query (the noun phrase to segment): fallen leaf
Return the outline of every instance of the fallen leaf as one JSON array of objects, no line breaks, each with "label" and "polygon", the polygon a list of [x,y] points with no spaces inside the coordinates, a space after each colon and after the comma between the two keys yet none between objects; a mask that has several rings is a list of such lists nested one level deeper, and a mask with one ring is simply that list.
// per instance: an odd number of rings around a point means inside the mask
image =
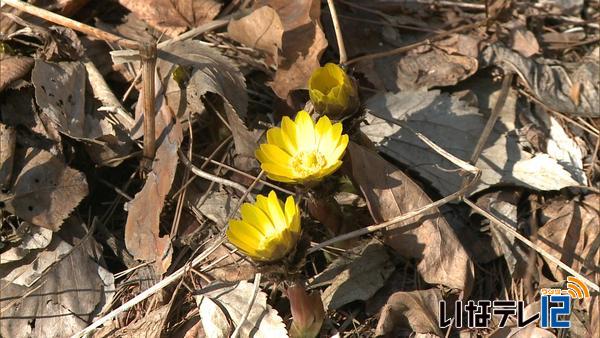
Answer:
[{"label": "fallen leaf", "polygon": [[[155,261],[154,266],[158,274],[163,274],[171,264],[172,252],[170,235],[160,236],[160,217],[165,203],[165,199],[172,186],[178,162],[178,157],[177,153],[183,136],[181,125],[174,117],[162,98],[158,98],[156,107],[160,107],[155,119],[157,147],[151,171],[147,176],[142,190],[136,194],[133,200],[127,204],[128,215],[125,227],[125,243],[128,251],[136,258],[147,262]],[[143,106],[143,94],[138,101],[138,107]]]},{"label": "fallen leaf", "polygon": [[35,66],[32,72],[32,82],[36,90],[36,102],[41,109],[52,121],[58,125],[61,132],[73,138],[86,139],[95,139],[104,135],[110,135],[115,132],[107,122],[103,127],[97,118],[85,113],[86,70],[83,64],[79,62],[71,62],[51,63],[40,60],[36,60]]},{"label": "fallen leaf", "polygon": [[22,237],[18,246],[12,247],[4,252],[0,253],[0,265],[18,261],[25,257],[33,250],[46,248],[51,242],[53,235],[52,230],[32,225],[26,222],[22,222],[17,230],[17,231]]},{"label": "fallen leaf", "polygon": [[159,31],[163,32],[169,37],[174,37],[182,33],[189,28],[193,28],[205,23],[209,22],[219,14],[223,2],[215,0],[148,0],[144,1],[134,0],[119,0],[119,3],[135,14],[143,21],[147,22]]},{"label": "fallen leaf", "polygon": [[327,269],[318,275],[311,281],[310,286],[312,288],[326,284],[330,284],[323,292],[321,296],[324,305],[326,309],[337,309],[351,302],[359,300],[365,301],[374,295],[384,284],[386,280],[394,270],[394,265],[384,246],[378,240],[373,240],[363,247],[358,247],[362,250],[353,253],[357,256],[350,260],[348,258],[342,257],[333,262]]},{"label": "fallen leaf", "polygon": [[[528,264],[529,254],[520,241],[517,241],[513,235],[498,226],[494,223],[490,221],[489,225],[492,238],[492,247],[498,257],[503,257],[512,276],[516,280],[522,278]],[[510,226],[516,231],[518,231],[517,216],[517,207],[521,194],[518,192],[504,191],[491,192],[478,198],[476,204],[500,219]]]},{"label": "fallen leaf", "polygon": [[277,12],[272,8],[268,6],[264,6],[254,10],[248,15],[237,20],[232,20],[229,24],[227,29],[230,37],[234,40],[247,46],[264,52],[267,56],[267,63],[276,66],[279,61],[279,52],[282,47],[282,37],[284,32],[284,28]]},{"label": "fallen leaf", "polygon": [[257,271],[256,266],[247,259],[247,257],[239,252],[232,253],[226,246],[221,245],[206,258],[206,264],[209,268],[202,271],[205,274],[215,280],[226,282],[236,282],[253,278]]},{"label": "fallen leaf", "polygon": [[540,48],[537,40],[534,34],[530,31],[523,27],[518,27],[511,29],[510,34],[511,44],[511,48],[515,51],[519,52],[522,56],[527,57],[531,57],[534,55],[539,53]]},{"label": "fallen leaf", "polygon": [[[492,44],[483,50],[481,59],[482,67],[497,65],[508,71],[514,71],[521,79],[537,100],[552,110],[576,116],[595,117],[600,117],[600,86],[596,80],[600,74],[600,70],[597,66],[597,61],[600,54],[600,48],[595,49],[582,61],[574,72],[568,72],[566,68],[559,63],[541,58],[527,58],[499,44]],[[577,105],[571,98],[571,87],[578,83],[582,84],[580,101]]]},{"label": "fallen leaf", "polygon": [[106,337],[112,337],[133,338],[137,337],[152,338],[160,338],[164,332],[163,327],[163,323],[169,312],[170,305],[165,305],[145,313],[144,316],[121,328],[106,335]]},{"label": "fallen leaf", "polygon": [[[195,113],[201,113],[204,109],[204,103],[199,99],[208,93],[218,94],[240,117],[245,117],[248,99],[243,75],[230,59],[222,55],[213,48],[207,46],[196,40],[187,40],[173,43],[158,51],[157,73],[163,83],[166,83],[165,92],[167,103],[172,110],[180,118],[190,116]],[[172,75],[177,67],[186,73],[183,89],[179,82]]]},{"label": "fallen leaf", "polygon": [[16,179],[12,189],[7,194],[0,192],[0,199],[6,203],[6,210],[35,225],[41,226],[56,232],[61,226],[64,220],[88,193],[88,186],[84,175],[80,172],[67,166],[60,160],[49,152],[44,150],[29,148],[25,155],[25,163]]},{"label": "fallen leaf", "polygon": [[[213,338],[229,337],[233,330],[241,321],[248,307],[249,301],[254,293],[254,285],[245,281],[241,281],[235,284],[214,283],[202,289],[202,294],[194,297],[199,308],[200,316],[206,337]],[[254,337],[258,338],[275,337],[288,337],[285,325],[277,312],[267,302],[267,296],[264,292],[259,290],[248,316],[241,326],[240,337]]]},{"label": "fallen leaf", "polygon": [[[213,191],[208,193],[208,197],[205,198],[202,204],[196,206],[205,217],[216,223],[219,227],[223,227],[228,223],[230,214],[231,214],[232,210],[239,202],[239,198],[232,196],[225,191]],[[193,203],[195,202],[190,195],[190,202]]]},{"label": "fallen leaf", "polygon": [[[421,133],[438,145],[448,145],[446,150],[455,156],[464,160],[469,159],[488,119],[474,107],[468,106],[457,98],[436,90],[430,91],[408,91],[375,95],[364,104],[370,112],[366,116],[366,124],[361,126],[361,130],[378,146],[381,151],[416,171],[444,195],[448,195],[458,190],[461,186],[464,177],[443,169],[453,168],[452,164],[429,148],[412,133],[398,124],[402,123]],[[511,90],[505,104],[476,165],[482,172],[481,180],[471,194],[500,183],[517,185],[540,190],[558,190],[565,187],[580,184],[554,159],[545,154],[531,155],[523,150],[516,135],[512,132],[515,128],[515,113],[517,106],[516,92]],[[498,92],[493,92],[488,103],[489,107],[494,107]]]},{"label": "fallen leaf", "polygon": [[32,67],[34,62],[32,58],[28,57],[14,56],[10,56],[1,58],[0,63],[0,93],[9,85],[16,80],[20,79],[24,76],[30,71]]},{"label": "fallen leaf", "polygon": [[[600,194],[590,194],[579,200],[573,200],[567,201],[559,199],[552,202],[542,210],[543,216],[546,220],[544,224],[538,231],[535,244],[577,271],[585,275],[598,275],[597,268],[600,264],[600,253],[598,249],[600,228]],[[556,280],[563,281],[569,275],[552,262],[547,261],[551,271]],[[600,276],[591,279],[600,280]]]},{"label": "fallen leaf", "polygon": [[432,333],[438,336],[445,336],[439,327],[438,321],[439,309],[439,304],[442,299],[440,290],[436,289],[429,289],[406,292],[403,291],[392,294],[383,308],[375,331],[375,336],[393,336],[394,331],[401,327],[408,328],[417,333]]},{"label": "fallen leaf", "polygon": [[37,60],[31,75],[35,90],[36,103],[41,109],[42,113],[48,117],[57,127],[60,132],[83,142],[89,155],[100,165],[108,159],[125,156],[130,153],[131,146],[129,137],[125,133],[125,129],[116,127],[109,120],[106,112],[90,109],[92,104],[86,100],[87,73],[84,64],[80,62],[66,62],[54,63]]},{"label": "fallen leaf", "polygon": [[291,2],[283,0],[261,0],[256,3],[256,8],[267,5],[274,9],[278,14],[284,30],[282,37],[281,49],[277,63],[278,67],[273,82],[269,85],[280,99],[286,100],[290,91],[306,87],[312,72],[320,66],[319,60],[328,43],[320,23],[321,2],[317,0],[300,0]]},{"label": "fallen leaf", "polygon": [[[463,291],[463,296],[467,297],[470,293],[472,287],[474,272],[473,263],[451,227],[440,213],[438,209],[434,208],[410,219],[397,224],[385,232],[385,242],[403,256],[418,259],[417,269],[426,282],[432,284],[440,284]],[[361,146],[351,142],[348,147],[351,162],[352,178],[363,194],[366,200],[373,219],[377,222],[383,222],[432,203],[431,199],[422,191],[420,187],[401,171],[390,164],[377,154]]]},{"label": "fallen leaf", "polygon": [[0,298],[0,307],[3,311],[0,321],[0,330],[3,335],[17,338],[24,337],[69,337],[87,326],[115,292],[113,275],[90,258],[93,248],[96,244],[91,237],[74,247],[58,236],[54,236],[51,243],[45,250],[31,256],[29,263],[42,254],[53,261],[43,260],[51,264],[48,269],[33,263],[22,265],[26,269],[21,273],[42,278],[29,287],[11,281],[12,275],[7,276],[6,272],[11,270],[10,266],[0,266],[0,287],[2,291]]},{"label": "fallen leaf", "polygon": [[528,326],[523,328],[515,327],[507,327],[501,328],[489,335],[489,338],[556,338],[556,336],[551,332],[533,325]]},{"label": "fallen leaf", "polygon": [[548,155],[554,159],[566,169],[577,182],[583,185],[587,185],[587,178],[583,169],[583,159],[585,155],[575,140],[568,136],[567,132],[561,125],[558,120],[545,111],[537,111],[537,116],[545,128],[547,136],[545,149]]},{"label": "fallen leaf", "polygon": [[0,189],[9,189],[12,183],[13,167],[15,159],[16,131],[14,127],[8,126],[0,122]]}]

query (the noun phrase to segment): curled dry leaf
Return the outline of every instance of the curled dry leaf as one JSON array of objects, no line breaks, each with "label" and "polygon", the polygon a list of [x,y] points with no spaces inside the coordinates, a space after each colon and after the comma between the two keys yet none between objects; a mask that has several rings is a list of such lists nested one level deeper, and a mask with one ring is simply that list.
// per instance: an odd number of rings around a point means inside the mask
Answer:
[{"label": "curled dry leaf", "polygon": [[223,245],[221,245],[207,257],[207,261],[206,265],[211,268],[201,271],[205,274],[211,277],[212,279],[227,282],[236,282],[253,278],[257,271],[256,266],[249,261],[247,257],[239,252],[232,253],[228,248]]},{"label": "curled dry leaf", "polygon": [[442,299],[441,291],[437,289],[430,289],[407,292],[402,291],[392,294],[383,308],[379,319],[375,333],[376,336],[397,336],[392,333],[402,327],[408,328],[417,333],[432,333],[438,336],[445,336],[438,325],[439,304]]},{"label": "curled dry leaf", "polygon": [[[254,285],[245,281],[241,281],[235,284],[215,283],[202,289],[202,294],[194,297],[198,306],[203,327],[207,337],[214,338],[229,337],[235,328],[242,319],[254,294]],[[254,337],[258,338],[277,337],[288,337],[285,325],[277,312],[267,302],[267,295],[259,289],[246,320],[241,324],[240,337]]]},{"label": "curled dry leaf", "polygon": [[15,159],[16,131],[13,127],[0,123],[0,189],[8,189],[11,183],[13,168],[13,166]]},{"label": "curled dry leaf", "polygon": [[282,40],[284,28],[277,12],[272,8],[268,6],[263,6],[253,11],[248,15],[237,20],[232,20],[228,26],[228,33],[231,38],[249,47],[257,49],[264,52],[267,56],[267,63],[271,65],[277,65],[279,53],[282,47]]},{"label": "curled dry leaf", "polygon": [[16,56],[8,56],[0,59],[0,93],[9,85],[16,80],[20,79],[24,76],[30,71],[32,67],[34,62],[32,58],[28,57]]},{"label": "curled dry leaf", "polygon": [[351,302],[359,300],[365,301],[371,297],[384,285],[386,280],[394,270],[394,265],[384,246],[378,240],[373,240],[361,248],[356,257],[352,260],[342,257],[335,261],[312,281],[311,287],[315,287],[319,285],[330,284],[325,290],[321,296],[326,309],[337,309]]},{"label": "curled dry leaf", "polygon": [[490,338],[556,338],[556,335],[549,331],[535,326],[536,325],[530,325],[523,328],[516,327],[514,326],[501,328],[497,330],[488,336]]},{"label": "curled dry leaf", "polygon": [[63,62],[55,63],[36,60],[32,75],[32,83],[34,84],[36,101],[41,110],[57,127],[60,132],[73,138],[83,141],[90,156],[98,163],[102,163],[108,159],[127,155],[130,149],[129,138],[124,134],[124,130],[116,128],[108,119],[105,112],[95,111],[91,113],[86,112],[86,107],[91,105],[86,103],[86,95],[87,73],[84,64],[80,62]]},{"label": "curled dry leaf", "polygon": [[[600,253],[598,249],[600,238],[600,194],[589,194],[579,201],[575,200],[566,201],[561,199],[552,202],[542,211],[544,216],[547,220],[538,231],[535,244],[539,246],[571,267],[596,281],[600,280],[597,268],[600,264]],[[547,260],[547,262],[556,280],[563,281],[569,275],[553,263]]]},{"label": "curled dry leaf", "polygon": [[184,32],[189,28],[193,28],[205,23],[209,22],[219,14],[223,2],[216,0],[148,0],[144,1],[134,0],[119,0],[119,3],[138,16],[142,20],[147,22],[159,31],[163,32],[170,37],[174,37]]},{"label": "curled dry leaf", "polygon": [[[600,85],[597,80],[600,75],[600,70],[597,63],[600,53],[600,47],[593,50],[578,66],[574,71],[570,71],[561,64],[552,60],[527,58],[499,44],[493,44],[482,51],[480,61],[483,66],[492,65],[497,65],[508,71],[513,71],[518,75],[538,101],[553,110],[577,116],[594,117],[600,117]],[[573,100],[571,94],[573,86],[581,86],[579,100]]]},{"label": "curled dry leaf", "polygon": [[43,249],[49,245],[52,239],[52,230],[32,225],[26,222],[22,222],[16,232],[23,236],[18,246],[12,247],[4,252],[0,253],[0,265],[20,260],[27,256],[32,250],[39,249]]},{"label": "curled dry leaf", "polygon": [[25,154],[25,162],[11,190],[6,194],[0,192],[0,200],[6,204],[6,210],[19,217],[33,224],[55,231],[59,229],[64,220],[88,193],[88,186],[84,175],[80,172],[69,167],[62,161],[47,151],[31,148]]},{"label": "curled dry leaf", "polygon": [[[115,289],[113,275],[91,259],[93,248],[96,244],[91,237],[76,246],[72,246],[58,236],[54,236],[51,243],[44,251],[29,256],[27,265],[21,265],[20,273],[31,277],[34,282],[30,287],[18,284],[14,277],[14,273],[6,274],[13,269],[10,265],[0,267],[0,287],[2,291],[0,298],[0,307],[3,311],[0,321],[0,331],[4,335],[17,338],[26,337],[69,337],[86,327],[105,304],[110,301]],[[30,262],[39,262],[41,259],[44,264],[38,265]]]},{"label": "curled dry leaf", "polygon": [[84,114],[86,73],[83,64],[79,62],[72,62],[50,63],[38,59],[32,72],[32,82],[36,90],[36,102],[43,113],[49,117],[59,128],[62,133],[75,138],[85,138],[92,139],[102,134],[94,117]]},{"label": "curled dry leaf", "polygon": [[274,79],[270,86],[279,98],[286,100],[290,91],[306,87],[312,72],[320,66],[319,60],[328,43],[320,24],[321,0],[299,0],[290,2],[285,0],[261,0],[256,3],[256,8],[267,5],[274,9],[277,13],[284,30],[281,43],[281,51],[276,62],[278,66]]},{"label": "curled dry leaf", "polygon": [[[458,190],[461,186],[464,177],[445,169],[454,168],[451,163],[429,148],[408,130],[400,126],[403,124],[423,134],[437,144],[449,145],[447,150],[455,156],[464,160],[469,160],[488,119],[474,107],[467,105],[456,97],[434,90],[432,91],[407,91],[396,93],[378,94],[367,101],[365,105],[370,111],[366,117],[366,125],[361,126],[361,131],[379,146],[381,151],[416,171],[444,195],[448,195]],[[581,184],[555,159],[542,153],[533,156],[523,150],[517,135],[513,131],[515,127],[515,114],[518,104],[516,92],[511,89],[499,117],[475,166],[482,170],[481,180],[471,194],[498,183],[513,184],[541,190],[558,190],[565,187]],[[498,96],[498,91],[493,91],[489,98],[488,107],[493,107]]]},{"label": "curled dry leaf", "polygon": [[[159,274],[163,273],[170,267],[172,254],[170,235],[160,236],[160,218],[166,197],[172,186],[178,161],[177,153],[183,136],[181,125],[175,118],[162,97],[158,97],[156,106],[160,107],[155,120],[157,147],[151,172],[147,175],[146,180],[142,189],[127,206],[128,212],[127,221],[125,227],[125,243],[128,250],[135,258],[149,262],[154,261],[155,271]],[[143,95],[140,95],[137,107],[141,107],[143,103]]]},{"label": "curled dry leaf", "polygon": [[[469,295],[472,287],[474,272],[473,263],[451,227],[440,213],[438,209],[434,208],[421,214],[396,225],[385,232],[385,242],[403,256],[418,259],[417,269],[426,282],[432,284],[441,284],[456,289],[462,290],[464,297]],[[377,222],[383,222],[432,203],[431,199],[422,191],[420,187],[400,170],[393,166],[377,154],[361,146],[351,142],[348,148],[351,162],[352,178],[363,194],[366,200],[373,219]]]},{"label": "curled dry leaf", "polygon": [[[520,241],[517,241],[513,235],[498,226],[494,223],[489,222],[492,239],[492,248],[495,252],[497,257],[503,257],[506,261],[507,266],[514,279],[518,279],[522,278],[528,263],[528,258],[529,254]],[[518,192],[512,192],[504,190],[490,193],[483,195],[477,199],[477,205],[490,212],[494,215],[508,224],[518,231],[517,216],[517,205],[521,196]]]}]

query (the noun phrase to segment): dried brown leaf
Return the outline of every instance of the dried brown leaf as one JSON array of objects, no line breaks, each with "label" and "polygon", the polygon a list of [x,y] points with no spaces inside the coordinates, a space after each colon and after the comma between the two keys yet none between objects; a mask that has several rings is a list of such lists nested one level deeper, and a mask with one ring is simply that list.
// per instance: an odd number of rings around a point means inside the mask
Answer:
[{"label": "dried brown leaf", "polygon": [[40,226],[56,231],[60,228],[64,220],[88,193],[88,186],[84,175],[80,172],[69,167],[63,162],[49,152],[44,150],[30,148],[25,155],[25,163],[12,188],[8,194],[0,193],[0,200],[5,201],[7,210],[23,219]]},{"label": "dried brown leaf", "polygon": [[[552,110],[577,116],[600,117],[600,85],[597,80],[600,75],[600,69],[597,61],[600,56],[600,47],[595,49],[586,56],[583,61],[578,64],[578,68],[571,72],[560,63],[555,60],[549,60],[541,58],[534,59],[525,57],[499,44],[493,44],[482,51],[481,63],[483,67],[493,64],[508,70],[516,72],[537,100]],[[580,99],[577,105],[571,98],[571,87],[578,83],[582,84]]]},{"label": "dried brown leaf", "polygon": [[267,57],[267,63],[271,65],[277,65],[279,52],[282,46],[282,38],[284,31],[283,25],[277,12],[272,8],[268,6],[263,6],[253,11],[248,15],[237,20],[232,20],[228,26],[228,32],[231,38],[249,47],[260,50],[266,53]]},{"label": "dried brown leaf", "polygon": [[16,131],[13,127],[0,123],[0,188],[7,189],[10,187],[15,157]]},{"label": "dried brown leaf", "polygon": [[284,30],[278,63],[278,68],[273,81],[270,85],[279,98],[285,100],[288,96],[289,92],[296,89],[305,88],[313,71],[320,66],[319,60],[328,43],[320,23],[320,10],[321,2],[317,0],[300,0],[291,2],[284,0],[262,0],[256,3],[256,7],[267,5],[273,8],[278,14]]},{"label": "dried brown leaf", "polygon": [[394,265],[384,246],[378,240],[372,240],[362,249],[357,257],[351,261],[345,258],[341,258],[333,263],[330,267],[320,274],[313,282],[318,284],[331,283],[324,291],[321,296],[326,309],[337,309],[351,302],[359,300],[366,301],[371,297],[384,285],[386,280],[394,270]]},{"label": "dried brown leaf", "polygon": [[530,31],[523,27],[518,27],[511,30],[510,34],[511,44],[511,48],[519,53],[525,57],[530,57],[534,55],[539,53],[540,47],[538,42],[534,34]]},{"label": "dried brown leaf", "polygon": [[382,310],[375,333],[376,336],[393,336],[394,331],[402,327],[411,329],[417,333],[432,333],[438,336],[445,336],[438,325],[439,304],[442,299],[441,291],[437,289],[430,289],[407,292],[401,291],[391,295],[387,303]]},{"label": "dried brown leaf", "polygon": [[33,65],[33,59],[29,57],[13,56],[8,56],[10,57],[5,57],[0,60],[0,92],[14,81],[20,79],[30,71]]},{"label": "dried brown leaf", "polygon": [[[600,194],[591,194],[584,197],[581,201],[575,200],[566,201],[562,199],[557,200],[548,205],[542,212],[547,219],[544,225],[538,230],[536,244],[574,269],[595,280],[600,280],[600,275],[597,269],[600,264],[600,211]],[[550,261],[547,262],[556,280],[565,280],[569,274]]]},{"label": "dried brown leaf", "polygon": [[[451,227],[436,208],[398,224],[385,233],[385,242],[403,256],[418,259],[417,269],[425,281],[431,284],[441,284],[456,289],[462,290],[464,297],[468,296],[472,287],[474,270],[473,263]],[[348,148],[351,161],[351,167],[353,180],[360,189],[366,200],[373,219],[377,222],[383,222],[432,203],[431,199],[422,191],[420,187],[400,170],[390,164],[376,153],[356,144],[351,142]]]},{"label": "dried brown leaf", "polygon": [[[241,281],[235,284],[230,284],[218,282],[203,288],[201,295],[195,297],[206,336],[210,338],[229,337],[234,327],[240,323],[254,293],[254,285],[245,281]],[[267,302],[267,296],[263,291],[259,290],[251,309],[246,319],[241,325],[240,336],[261,338],[272,337],[287,337],[287,331],[281,318],[278,314]]]},{"label": "dried brown leaf", "polygon": [[[136,194],[133,200],[128,203],[128,215],[125,227],[125,243],[128,250],[135,258],[146,261],[154,261],[155,270],[159,274],[164,273],[171,264],[172,251],[170,237],[167,235],[160,237],[160,217],[167,195],[171,188],[174,179],[178,161],[177,152],[183,137],[181,125],[174,117],[166,104],[160,105],[165,100],[159,99],[158,101],[160,108],[156,116],[156,132],[157,148],[151,172],[147,175],[145,184],[140,192]],[[143,95],[139,96],[138,107],[142,106]]]},{"label": "dried brown leaf", "polygon": [[210,21],[216,17],[219,13],[222,5],[222,1],[212,0],[146,0],[142,1],[138,0],[119,0],[119,3],[134,13],[143,21],[147,22],[158,30],[165,33],[168,37],[174,37],[180,34],[189,28],[193,28]]},{"label": "dried brown leaf", "polygon": [[[364,104],[370,111],[366,117],[366,124],[361,126],[361,131],[377,144],[381,151],[416,171],[445,196],[459,190],[464,177],[443,169],[453,168],[453,164],[429,148],[408,130],[400,125],[405,125],[421,133],[437,144],[448,145],[447,150],[455,156],[467,161],[472,154],[487,120],[483,112],[485,108],[494,106],[498,98],[499,91],[493,86],[486,85],[484,79],[478,79],[477,85],[481,99],[482,112],[460,100],[457,95],[448,95],[437,90],[425,91],[408,91],[375,95]],[[516,128],[516,110],[528,108],[523,102],[519,101],[515,90],[510,90],[499,118],[495,125],[476,165],[482,172],[481,180],[471,194],[498,183],[512,184],[540,190],[558,190],[568,186],[579,185],[585,182],[576,180],[582,177],[572,175],[564,164],[544,153],[532,154],[524,150],[514,132]],[[572,167],[577,167],[577,163],[572,163]]]},{"label": "dried brown leaf", "polygon": [[206,274],[212,278],[212,279],[227,282],[234,282],[251,279],[257,271],[256,266],[249,261],[246,257],[238,252],[232,253],[228,248],[223,245],[221,245],[212,253],[208,256],[206,265],[211,268],[202,272]]},{"label": "dried brown leaf", "polygon": [[[0,268],[0,287],[2,291],[0,298],[0,307],[3,311],[0,317],[0,330],[3,336],[19,338],[24,337],[69,337],[86,327],[106,302],[110,302],[114,289],[114,277],[109,271],[100,266],[91,258],[94,254],[93,247],[98,245],[91,237],[76,246],[72,246],[58,236],[54,236],[50,246],[43,251],[28,258],[30,262],[40,255],[46,255],[53,258],[48,264],[56,263],[35,283],[30,287],[11,282],[13,278],[5,273],[13,269],[9,266]],[[46,270],[33,262],[23,267],[38,276]]]}]

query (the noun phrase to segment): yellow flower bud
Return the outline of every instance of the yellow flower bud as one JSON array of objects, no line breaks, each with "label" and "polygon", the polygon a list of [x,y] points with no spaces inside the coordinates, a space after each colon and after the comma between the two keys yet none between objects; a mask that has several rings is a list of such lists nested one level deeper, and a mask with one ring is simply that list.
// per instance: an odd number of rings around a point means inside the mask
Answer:
[{"label": "yellow flower bud", "polygon": [[267,130],[267,143],[261,144],[255,154],[257,159],[261,162],[261,167],[266,173],[268,177],[276,181],[291,183],[305,183],[318,181],[336,171],[342,164],[341,160],[349,140],[348,135],[342,134],[342,123],[332,124],[327,116],[321,117],[316,124],[312,120],[306,111],[299,111],[294,122],[288,117],[283,117],[281,127],[275,127]]},{"label": "yellow flower bud", "polygon": [[275,192],[271,191],[268,196],[258,195],[255,204],[245,203],[241,206],[240,211],[242,216],[241,220],[230,220],[226,234],[230,242],[245,254],[255,260],[267,262],[281,259],[295,247],[301,233],[300,220],[300,211],[292,196],[287,197],[285,204],[277,198]]},{"label": "yellow flower bud", "polygon": [[339,66],[335,64],[329,63],[322,67],[316,69],[311,76],[308,87],[310,98],[316,111],[334,117],[341,117],[347,114],[351,114],[358,108],[359,102],[357,90],[356,86],[352,78]]}]

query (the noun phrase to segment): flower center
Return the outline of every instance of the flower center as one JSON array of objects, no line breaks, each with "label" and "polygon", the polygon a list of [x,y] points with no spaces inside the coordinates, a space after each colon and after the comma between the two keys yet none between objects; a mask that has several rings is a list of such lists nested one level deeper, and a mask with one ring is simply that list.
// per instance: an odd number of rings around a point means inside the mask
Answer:
[{"label": "flower center", "polygon": [[317,151],[301,151],[292,158],[291,166],[294,171],[300,176],[304,177],[309,176],[318,172],[325,167],[326,163],[326,159],[322,154]]}]

